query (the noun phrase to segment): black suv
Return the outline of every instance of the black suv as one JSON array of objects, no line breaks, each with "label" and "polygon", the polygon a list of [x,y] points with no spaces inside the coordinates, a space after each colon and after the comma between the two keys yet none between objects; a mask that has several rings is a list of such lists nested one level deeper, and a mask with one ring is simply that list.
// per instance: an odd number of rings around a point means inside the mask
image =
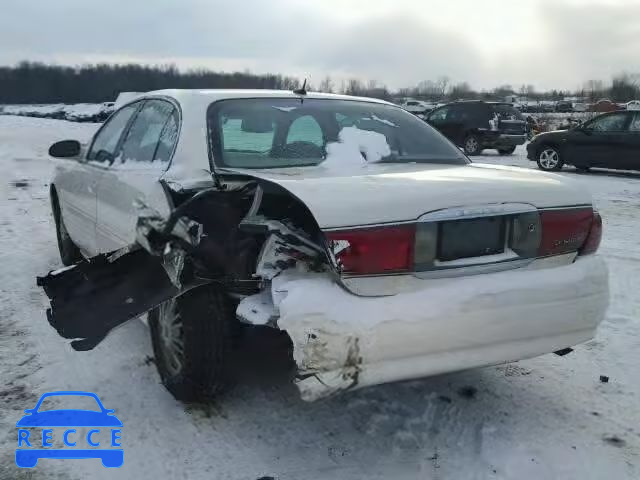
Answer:
[{"label": "black suv", "polygon": [[426,121],[437,129],[458,146],[463,147],[467,155],[479,155],[483,149],[490,148],[497,149],[501,155],[512,154],[517,146],[526,143],[525,121],[520,112],[508,103],[477,101],[462,101],[448,104],[434,110],[427,116]]}]

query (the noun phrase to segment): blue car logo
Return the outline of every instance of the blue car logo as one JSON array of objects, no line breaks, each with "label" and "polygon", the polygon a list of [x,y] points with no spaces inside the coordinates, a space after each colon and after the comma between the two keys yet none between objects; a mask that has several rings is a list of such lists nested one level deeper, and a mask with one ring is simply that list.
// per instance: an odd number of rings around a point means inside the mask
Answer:
[{"label": "blue car logo", "polygon": [[[73,391],[48,392],[42,395],[34,408],[25,410],[26,415],[17,422],[18,432],[18,447],[15,453],[15,459],[17,467],[26,468],[35,467],[39,458],[77,459],[94,458],[100,458],[104,467],[120,467],[123,463],[123,450],[120,443],[122,422],[114,415],[114,410],[106,409],[96,394],[89,392]],[[94,399],[100,411],[76,409],[59,409],[43,411],[39,411],[44,400],[50,397],[69,397],[67,396],[84,397],[83,400]],[[81,428],[91,428],[86,434],[86,442],[91,448],[82,449],[74,448],[80,439],[77,430],[72,427]],[[54,429],[65,429],[61,436],[65,448],[53,448]],[[99,448],[104,441],[102,430],[108,430],[109,448]],[[42,429],[41,438],[34,435],[35,431],[30,427],[52,427]],[[97,440],[100,435],[101,441]]]}]

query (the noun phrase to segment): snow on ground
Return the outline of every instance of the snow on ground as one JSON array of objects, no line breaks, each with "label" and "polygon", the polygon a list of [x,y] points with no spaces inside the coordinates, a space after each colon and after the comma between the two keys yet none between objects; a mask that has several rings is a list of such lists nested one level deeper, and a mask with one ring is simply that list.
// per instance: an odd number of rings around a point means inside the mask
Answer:
[{"label": "snow on ground", "polygon": [[[0,304],[0,386],[0,478],[128,478],[255,479],[267,474],[280,479],[364,478],[425,479],[625,479],[640,478],[640,300],[636,282],[640,275],[640,174],[603,172],[581,175],[567,169],[561,173],[581,181],[592,192],[604,218],[605,232],[601,251],[610,265],[612,305],[596,339],[564,357],[551,355],[504,366],[474,370],[416,381],[373,387],[310,404],[299,400],[295,387],[284,378],[238,385],[214,404],[187,407],[174,400],[161,385],[154,367],[148,333],[142,322],[128,322],[91,352],[75,352],[47,324],[44,313],[48,301],[35,283],[35,277],[60,266],[47,190],[53,163],[45,154],[50,142],[72,136],[85,141],[97,126],[63,121],[0,116],[0,242]],[[124,466],[120,469],[104,469],[98,460],[41,460],[33,471],[18,470],[13,461],[17,435],[15,423],[43,392],[54,390],[92,390],[123,422]],[[490,152],[473,160],[530,167],[520,146],[513,157],[501,157]],[[609,375],[610,383],[600,383],[599,375]]]},{"label": "snow on ground", "polygon": [[67,104],[19,105],[0,105],[0,113],[7,115],[29,116],[32,117],[65,119],[74,121],[78,121],[96,118],[99,114],[105,116],[113,110],[113,107],[102,103],[96,104],[82,103],[84,104]]}]

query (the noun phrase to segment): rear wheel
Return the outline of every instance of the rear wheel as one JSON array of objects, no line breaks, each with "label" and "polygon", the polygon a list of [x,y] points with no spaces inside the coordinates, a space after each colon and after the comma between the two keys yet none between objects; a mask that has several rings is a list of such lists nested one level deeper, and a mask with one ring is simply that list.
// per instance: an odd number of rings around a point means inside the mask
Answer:
[{"label": "rear wheel", "polygon": [[501,148],[497,149],[499,154],[502,155],[509,155],[513,154],[516,148],[516,146],[510,146],[512,147]]},{"label": "rear wheel", "polygon": [[538,150],[537,159],[537,163],[540,169],[547,171],[556,171],[561,169],[564,163],[561,158],[559,151],[554,147],[547,146],[543,146]]},{"label": "rear wheel", "polygon": [[464,145],[464,150],[465,154],[470,155],[477,155],[481,153],[482,149],[479,139],[476,135],[470,135],[465,138]]},{"label": "rear wheel", "polygon": [[225,383],[223,368],[228,358],[231,342],[232,323],[236,321],[232,303],[222,290],[209,286],[203,286],[190,291],[161,305],[149,313],[149,324],[157,368],[163,383],[176,399],[183,401],[207,400],[223,389]]},{"label": "rear wheel", "polygon": [[76,263],[82,259],[81,253],[78,247],[74,243],[67,230],[63,219],[57,196],[54,191],[51,197],[53,214],[56,228],[56,232],[58,247],[62,263],[66,266]]}]

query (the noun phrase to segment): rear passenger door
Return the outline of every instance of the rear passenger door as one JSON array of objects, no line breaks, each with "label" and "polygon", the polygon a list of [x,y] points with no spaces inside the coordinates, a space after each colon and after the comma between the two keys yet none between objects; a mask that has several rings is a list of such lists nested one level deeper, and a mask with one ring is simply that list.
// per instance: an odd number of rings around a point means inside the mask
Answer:
[{"label": "rear passenger door", "polygon": [[[180,122],[179,111],[172,102],[162,99],[144,100],[141,107],[126,133],[114,160],[100,180],[97,195],[97,246],[101,253],[112,251],[134,243],[136,238],[135,231],[141,203],[155,208],[168,207],[167,199],[159,181],[169,165],[178,139]],[[158,213],[166,215],[167,211]]]},{"label": "rear passenger door", "polygon": [[609,168],[624,168],[624,140],[629,120],[628,115],[622,111],[599,116],[586,124],[584,128],[575,129],[570,132],[564,151],[567,163],[578,166]]},{"label": "rear passenger door", "polygon": [[640,111],[633,113],[627,132],[624,135],[624,148],[621,168],[637,170],[640,170]]},{"label": "rear passenger door", "polygon": [[113,114],[94,136],[84,158],[76,162],[60,162],[55,180],[65,226],[74,242],[89,256],[95,255],[96,251],[97,192],[100,180],[113,159],[123,134],[136,111],[137,106],[126,106]]}]

